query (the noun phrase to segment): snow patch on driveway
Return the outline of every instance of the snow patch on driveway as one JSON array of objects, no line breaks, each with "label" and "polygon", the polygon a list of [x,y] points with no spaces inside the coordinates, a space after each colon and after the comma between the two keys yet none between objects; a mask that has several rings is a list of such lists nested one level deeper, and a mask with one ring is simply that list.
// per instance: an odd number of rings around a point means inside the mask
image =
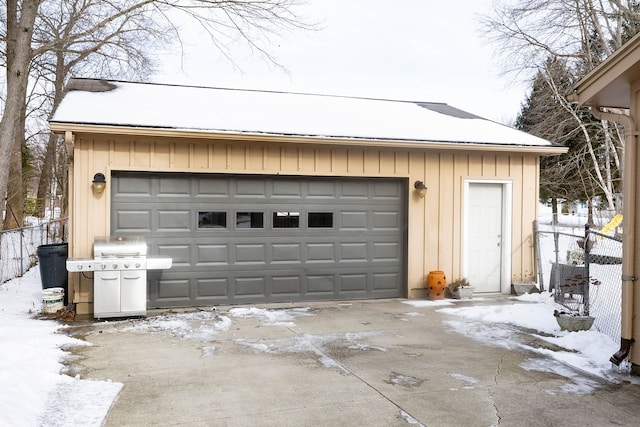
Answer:
[{"label": "snow patch on driveway", "polygon": [[[571,381],[560,389],[564,392],[579,395],[590,393],[598,383],[589,378],[597,377],[612,382],[619,382],[617,375],[611,369],[609,358],[617,349],[617,345],[606,335],[594,330],[577,332],[561,331],[552,313],[557,306],[549,296],[544,293],[533,296],[529,295],[523,299],[519,298],[511,305],[478,306],[440,309],[439,312],[460,317],[460,319],[444,321],[452,330],[481,342],[511,350],[524,349],[538,354],[543,357],[529,359],[522,365],[523,369],[554,373]],[[552,345],[553,349],[545,348],[545,342]]]},{"label": "snow patch on driveway", "polygon": [[296,326],[293,320],[297,317],[310,316],[315,316],[308,307],[304,308],[284,309],[276,309],[272,310],[250,307],[248,308],[234,308],[229,311],[229,315],[239,318],[254,318],[259,319],[264,325]]},{"label": "snow patch on driveway", "polygon": [[347,348],[360,351],[373,349],[379,351],[386,351],[386,348],[369,346],[359,343],[358,341],[372,336],[379,335],[379,332],[365,332],[363,333],[353,333],[320,335],[304,334],[282,339],[258,339],[242,338],[234,340],[236,343],[258,353],[280,354],[295,353],[310,353],[315,355],[321,365],[327,368],[332,368],[343,374],[349,374],[350,371],[329,355],[327,347],[332,344],[341,344],[346,343]]},{"label": "snow patch on driveway", "polygon": [[231,327],[232,321],[226,316],[218,314],[216,311],[198,311],[189,313],[174,313],[166,315],[160,315],[132,321],[114,322],[109,322],[115,327],[112,329],[105,329],[105,332],[142,332],[163,333],[167,332],[173,336],[199,342],[207,342],[215,340],[219,333],[227,330]]}]

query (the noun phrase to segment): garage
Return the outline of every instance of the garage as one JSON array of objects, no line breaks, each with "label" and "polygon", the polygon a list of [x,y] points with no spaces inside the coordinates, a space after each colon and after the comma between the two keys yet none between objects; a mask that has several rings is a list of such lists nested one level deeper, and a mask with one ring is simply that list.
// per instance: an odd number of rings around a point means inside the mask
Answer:
[{"label": "garage", "polygon": [[406,269],[407,216],[406,207],[407,181],[402,179],[177,173],[131,172],[113,171],[111,193],[111,235],[140,235],[146,238],[150,254],[168,256],[174,260],[172,270],[149,272],[148,308],[244,303],[301,301],[308,300],[405,297]]},{"label": "garage", "polygon": [[[405,297],[412,299],[426,298],[425,277],[433,270],[443,271],[450,280],[467,277],[483,292],[510,293],[512,282],[535,281],[536,267],[531,225],[537,216],[540,156],[565,153],[567,149],[442,103],[424,102],[223,88],[213,88],[71,78],[62,101],[48,123],[69,151],[69,258],[91,258],[96,237],[120,235],[143,236],[149,245],[149,254],[173,258],[172,269],[148,272],[148,308]],[[490,268],[474,261],[473,231],[478,225],[477,212],[491,202],[501,215],[489,215],[501,230],[490,270],[498,272],[485,281],[477,270]],[[69,276],[69,298],[80,315],[94,313],[94,281],[92,275],[71,272]],[[477,189],[492,190],[493,197],[472,197]]]}]

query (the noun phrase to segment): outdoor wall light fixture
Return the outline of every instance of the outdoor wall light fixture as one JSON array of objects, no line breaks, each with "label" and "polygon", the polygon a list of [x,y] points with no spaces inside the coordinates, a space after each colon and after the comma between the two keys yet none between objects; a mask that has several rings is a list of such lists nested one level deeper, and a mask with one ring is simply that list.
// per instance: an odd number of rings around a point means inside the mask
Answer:
[{"label": "outdoor wall light fixture", "polygon": [[424,198],[426,194],[428,189],[425,185],[423,181],[415,181],[414,186],[416,192],[420,198]]},{"label": "outdoor wall light fixture", "polygon": [[106,182],[105,175],[101,173],[96,173],[94,176],[92,183],[93,190],[94,194],[98,195],[103,193],[104,191],[106,186]]}]

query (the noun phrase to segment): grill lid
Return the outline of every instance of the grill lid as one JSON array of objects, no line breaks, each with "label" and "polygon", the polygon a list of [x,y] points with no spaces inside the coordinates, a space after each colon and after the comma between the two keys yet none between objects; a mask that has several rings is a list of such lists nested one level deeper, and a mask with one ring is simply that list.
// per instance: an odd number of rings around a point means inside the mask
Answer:
[{"label": "grill lid", "polygon": [[101,237],[94,240],[94,259],[120,257],[141,257],[147,255],[147,246],[144,238],[137,236],[112,236],[108,237]]}]

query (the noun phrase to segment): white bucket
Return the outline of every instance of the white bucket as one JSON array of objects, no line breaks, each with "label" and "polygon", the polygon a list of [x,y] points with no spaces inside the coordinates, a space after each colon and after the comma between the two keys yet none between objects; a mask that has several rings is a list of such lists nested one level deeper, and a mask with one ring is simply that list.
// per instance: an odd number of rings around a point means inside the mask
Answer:
[{"label": "white bucket", "polygon": [[42,290],[43,308],[43,313],[55,313],[64,307],[64,288],[50,288]]}]

